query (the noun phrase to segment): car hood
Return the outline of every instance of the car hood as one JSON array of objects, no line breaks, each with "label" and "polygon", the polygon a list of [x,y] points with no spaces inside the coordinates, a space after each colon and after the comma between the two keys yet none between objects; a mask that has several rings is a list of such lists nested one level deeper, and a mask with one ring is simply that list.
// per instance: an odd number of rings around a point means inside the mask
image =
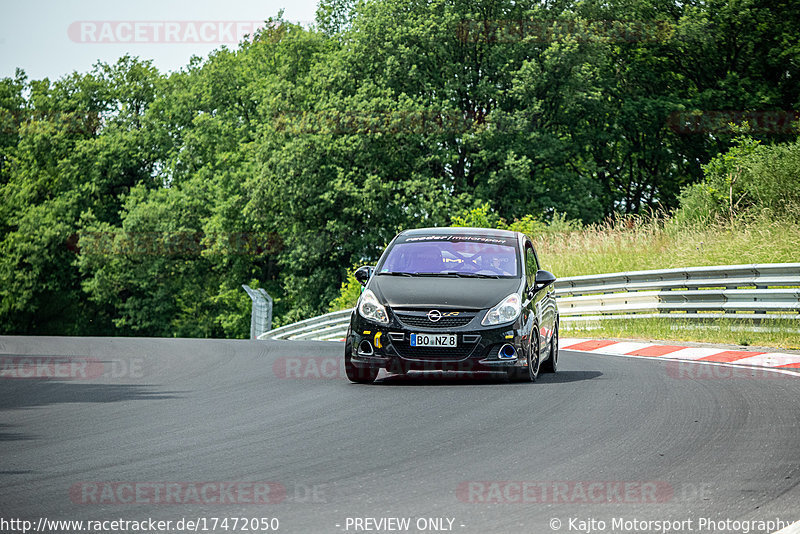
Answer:
[{"label": "car hood", "polygon": [[371,280],[368,287],[373,290],[381,302],[393,308],[418,307],[454,308],[463,309],[485,309],[493,307],[509,294],[520,290],[521,278],[491,279],[480,279],[437,277],[407,277],[376,275]]}]

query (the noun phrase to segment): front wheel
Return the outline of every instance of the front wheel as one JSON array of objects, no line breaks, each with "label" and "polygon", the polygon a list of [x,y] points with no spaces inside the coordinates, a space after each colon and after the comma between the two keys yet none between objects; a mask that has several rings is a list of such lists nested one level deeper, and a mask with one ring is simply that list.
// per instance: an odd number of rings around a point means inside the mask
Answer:
[{"label": "front wheel", "polygon": [[532,332],[532,338],[530,348],[528,355],[528,372],[527,381],[531,382],[535,382],[538,377],[540,366],[540,353],[539,334],[538,328]]},{"label": "front wheel", "polygon": [[527,354],[527,367],[523,368],[514,368],[509,371],[509,379],[530,382],[535,382],[538,376],[540,364],[538,326],[531,331],[531,340]]},{"label": "front wheel", "polygon": [[352,344],[348,337],[345,346],[345,354],[344,356],[346,376],[351,382],[365,384],[370,384],[374,382],[379,372],[379,369],[370,367],[366,368],[357,367],[351,362],[352,352]]}]

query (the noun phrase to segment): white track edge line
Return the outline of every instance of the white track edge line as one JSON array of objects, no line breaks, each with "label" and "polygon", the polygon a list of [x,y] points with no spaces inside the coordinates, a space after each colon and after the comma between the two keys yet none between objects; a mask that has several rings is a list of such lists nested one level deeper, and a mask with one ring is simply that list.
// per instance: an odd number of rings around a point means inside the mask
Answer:
[{"label": "white track edge line", "polygon": [[[612,356],[630,358],[643,359],[653,361],[662,361],[681,362],[691,364],[710,365],[734,368],[756,370],[763,370],[795,377],[800,379],[800,372],[790,371],[792,370],[759,366],[739,365],[728,362],[720,362],[704,361],[669,358],[666,356],[642,356],[622,354],[603,353],[594,351],[585,351],[566,348],[560,348],[559,350],[569,351],[593,355]],[[800,529],[797,533],[800,534]]]}]

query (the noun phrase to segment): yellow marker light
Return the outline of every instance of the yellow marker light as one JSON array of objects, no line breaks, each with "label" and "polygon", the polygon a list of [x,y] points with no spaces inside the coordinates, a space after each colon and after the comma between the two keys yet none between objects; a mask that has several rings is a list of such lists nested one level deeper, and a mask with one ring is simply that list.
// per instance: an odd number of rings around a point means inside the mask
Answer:
[{"label": "yellow marker light", "polygon": [[513,339],[513,334],[511,335],[505,335],[505,339]]},{"label": "yellow marker light", "polygon": [[374,344],[376,348],[382,348],[382,345],[380,341],[381,335],[382,334],[380,331],[376,333],[374,337]]},{"label": "yellow marker light", "polygon": [[365,335],[368,335],[372,333],[370,332],[372,331],[367,330],[363,331],[364,336]]}]

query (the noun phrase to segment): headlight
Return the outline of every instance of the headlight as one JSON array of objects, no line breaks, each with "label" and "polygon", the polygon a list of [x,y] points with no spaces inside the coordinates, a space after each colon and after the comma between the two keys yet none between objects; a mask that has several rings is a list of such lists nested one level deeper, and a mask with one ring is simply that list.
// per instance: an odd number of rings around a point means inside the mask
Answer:
[{"label": "headlight", "polygon": [[384,306],[380,304],[373,291],[366,289],[361,295],[358,306],[358,310],[361,316],[369,320],[384,324],[389,324],[388,315]]},{"label": "headlight", "polygon": [[519,315],[521,311],[521,302],[520,297],[517,293],[512,293],[505,298],[498,304],[489,310],[483,320],[481,325],[488,326],[495,325],[509,322],[515,320]]}]

